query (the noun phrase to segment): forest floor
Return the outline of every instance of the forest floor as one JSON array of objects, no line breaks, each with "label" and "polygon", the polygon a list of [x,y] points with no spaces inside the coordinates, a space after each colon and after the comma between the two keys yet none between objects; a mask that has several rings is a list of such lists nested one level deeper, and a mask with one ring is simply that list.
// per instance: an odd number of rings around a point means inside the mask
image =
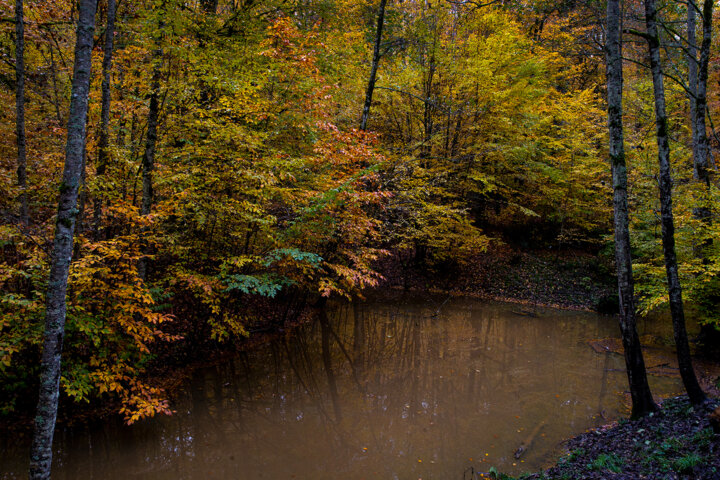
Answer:
[{"label": "forest floor", "polygon": [[381,267],[386,286],[414,290],[451,293],[529,305],[584,310],[593,310],[611,314],[617,312],[616,287],[614,273],[608,261],[601,256],[581,251],[520,251],[507,246],[494,246],[488,252],[481,254],[464,264],[455,264],[441,261],[430,267],[421,267],[411,262],[404,263],[396,255]]},{"label": "forest floor", "polygon": [[[519,477],[527,480],[554,479],[668,479],[720,479],[720,435],[714,433],[710,420],[711,413],[720,405],[718,398],[698,407],[692,407],[686,397],[676,397],[664,401],[659,412],[635,421],[625,420],[589,431],[571,439],[567,444],[568,453],[560,459],[556,465],[541,472]],[[490,478],[511,479],[508,475],[492,473]]]}]

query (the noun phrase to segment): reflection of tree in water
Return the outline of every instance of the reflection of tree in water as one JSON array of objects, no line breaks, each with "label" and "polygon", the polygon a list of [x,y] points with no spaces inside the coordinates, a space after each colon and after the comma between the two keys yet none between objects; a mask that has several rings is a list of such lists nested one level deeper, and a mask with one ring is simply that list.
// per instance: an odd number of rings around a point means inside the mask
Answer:
[{"label": "reflection of tree in water", "polygon": [[[555,327],[549,331],[542,318],[498,318],[507,313],[493,309],[453,309],[436,317],[433,308],[408,310],[400,306],[383,307],[354,304],[320,311],[314,324],[271,344],[267,365],[269,385],[261,382],[255,385],[256,392],[273,392],[265,402],[255,395],[240,402],[244,410],[263,417],[267,430],[286,427],[294,413],[288,410],[303,397],[304,416],[315,425],[305,442],[315,445],[316,454],[283,454],[285,463],[308,461],[329,469],[350,474],[360,466],[375,469],[392,464],[392,473],[384,467],[383,474],[432,471],[435,464],[439,470],[451,463],[489,453],[496,464],[508,460],[538,422],[551,424],[576,418],[586,421],[592,407],[558,392],[570,392],[600,383],[588,378],[571,380],[565,369],[569,361],[554,354],[571,336],[576,344],[584,326],[573,321],[553,320]],[[245,376],[257,379],[262,376],[246,370]],[[531,459],[535,452],[531,448],[526,458]]]},{"label": "reflection of tree in water", "polygon": [[[406,315],[391,309],[368,313],[357,307],[353,312],[353,327],[345,330],[352,336],[348,339],[357,353],[355,363],[367,374],[363,376],[367,391],[375,398],[373,417],[384,419],[387,426],[378,426],[379,431],[390,432],[399,415],[403,420],[405,429],[395,429],[397,436],[384,439],[386,443],[376,446],[391,454],[411,457],[415,455],[438,460],[458,456],[457,445],[463,443],[459,438],[502,437],[488,443],[502,458],[513,452],[540,424],[587,425],[588,418],[600,412],[605,386],[592,405],[588,400],[601,385],[606,385],[607,367],[583,370],[577,375],[580,358],[558,354],[587,334],[587,325],[574,319],[523,318],[519,317],[498,319],[499,311],[492,309],[473,311],[452,311],[452,322],[434,321],[428,311]],[[588,350],[585,345],[577,345],[578,349]],[[364,338],[357,339],[358,332],[364,333]],[[600,378],[591,378],[595,371]],[[473,430],[483,435],[471,434]]]}]

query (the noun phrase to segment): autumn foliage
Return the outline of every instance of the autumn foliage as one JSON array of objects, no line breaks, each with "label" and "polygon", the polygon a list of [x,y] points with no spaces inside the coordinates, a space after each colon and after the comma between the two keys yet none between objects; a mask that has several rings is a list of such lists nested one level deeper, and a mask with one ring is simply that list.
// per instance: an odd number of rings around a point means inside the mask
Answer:
[{"label": "autumn foliage", "polygon": [[[119,3],[111,75],[110,137],[107,168],[98,169],[103,45],[103,21],[96,32],[85,171],[74,259],[71,269],[62,386],[66,402],[114,401],[128,422],[171,411],[164,392],[151,379],[158,366],[197,348],[231,344],[260,329],[294,319],[305,306],[329,297],[352,297],[383,282],[380,259],[413,259],[413,266],[439,272],[448,260],[464,264],[496,242],[519,240],[538,248],[572,246],[598,251],[608,242],[611,225],[611,189],[606,156],[601,54],[589,41],[599,30],[590,7],[565,11],[536,9],[522,14],[536,23],[519,22],[520,5],[478,7],[460,2],[394,2],[388,7],[387,32],[368,132],[357,130],[372,49],[374,4],[366,2],[220,1],[214,12],[193,1],[147,0]],[[0,23],[0,41],[5,61],[0,67],[0,215],[0,413],[14,413],[36,386],[48,261],[61,168],[74,39],[74,1],[26,2],[26,44],[29,225],[17,219],[19,191],[15,178],[14,96],[13,23]],[[711,322],[720,316],[713,302],[718,266],[717,241],[708,248],[704,262],[689,255],[698,229],[707,238],[717,237],[717,224],[697,226],[689,206],[678,213],[691,297]],[[638,147],[630,160],[638,164],[634,203],[647,309],[660,305],[657,241],[653,243],[654,222],[649,169],[645,169],[645,153]],[[143,197],[142,159],[147,146],[148,116],[155,72],[160,109],[150,214],[140,214]],[[647,80],[638,75],[629,85],[637,145],[645,145],[641,127],[648,107]],[[12,17],[13,4],[0,0],[1,17]],[[682,123],[681,91],[677,91],[676,122]],[[700,195],[689,184],[680,191],[689,197]],[[676,147],[681,151],[686,132],[681,130]],[[140,262],[147,262],[147,275],[138,272]]]}]

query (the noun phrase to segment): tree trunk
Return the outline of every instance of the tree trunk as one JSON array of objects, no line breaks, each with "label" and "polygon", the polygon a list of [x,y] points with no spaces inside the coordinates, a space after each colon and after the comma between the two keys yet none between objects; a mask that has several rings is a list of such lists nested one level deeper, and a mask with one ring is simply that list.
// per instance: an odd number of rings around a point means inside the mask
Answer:
[{"label": "tree trunk", "polygon": [[23,0],[16,0],[15,12],[16,34],[15,42],[16,44],[16,125],[17,147],[17,178],[20,189],[20,220],[24,225],[28,225],[28,210],[26,160],[25,110],[25,95],[24,40],[24,25]]},{"label": "tree trunk", "polygon": [[[142,162],[142,176],[143,184],[142,186],[141,215],[145,216],[150,214],[153,202],[153,175],[157,137],[157,131],[159,112],[159,97],[160,71],[162,59],[162,49],[158,47],[154,54],[154,60],[155,64],[152,77],[151,84],[150,102],[148,116],[146,144]],[[138,274],[141,279],[145,280],[147,276],[147,259],[143,257],[138,264]]]},{"label": "tree trunk", "polygon": [[94,22],[97,0],[82,0],[80,4],[73,76],[63,179],[60,189],[59,202],[47,295],[44,341],[40,372],[40,388],[30,460],[30,479],[49,479],[52,461],[52,443],[58,407],[61,358],[66,312],[66,295],[68,275],[73,247],[73,238],[77,212],[76,208],[84,148],[90,83],[91,53],[93,44]]},{"label": "tree trunk", "polygon": [[365,131],[367,127],[371,104],[376,81],[376,77],[380,59],[380,49],[382,37],[382,32],[384,24],[384,17],[387,0],[381,0],[379,8],[373,57],[370,76],[368,82],[364,106],[361,119],[360,130]]},{"label": "tree trunk", "polygon": [[51,68],[52,75],[51,75],[53,86],[53,99],[52,103],[55,110],[56,119],[59,126],[64,123],[64,122],[60,108],[62,103],[60,91],[60,87],[58,85],[58,71],[57,64],[55,60],[54,50],[52,45],[48,45],[48,51],[50,56]]},{"label": "tree trunk", "polygon": [[[427,75],[423,83],[423,96],[425,100],[423,107],[423,142],[419,156],[426,159],[430,157],[432,153],[432,148],[431,141],[434,130],[434,116],[435,110],[433,102],[431,100],[434,84],[433,85],[436,71],[435,52],[436,44],[431,45],[432,52],[428,64]],[[422,163],[423,168],[428,168],[429,163],[427,159]]]},{"label": "tree trunk", "polygon": [[[84,223],[85,205],[87,197],[87,188],[86,184],[87,174],[87,139],[86,139],[83,146],[81,171],[77,207],[76,223],[75,232],[80,235],[84,233]],[[75,252],[76,255],[79,251],[79,245],[76,245]],[[86,118],[86,127],[88,124],[89,118]]]},{"label": "tree trunk", "polygon": [[689,0],[687,7],[687,39],[688,45],[687,52],[688,74],[688,95],[690,110],[690,114],[692,138],[692,149],[694,162],[697,162],[697,126],[696,122],[697,102],[698,74],[698,69],[696,29],[696,4],[694,0]]},{"label": "tree trunk", "polygon": [[[689,78],[695,97],[691,99],[691,118],[694,179],[702,190],[699,202],[694,206],[693,213],[695,218],[706,224],[710,224],[712,215],[710,203],[711,168],[709,168],[711,161],[711,151],[706,130],[706,119],[708,68],[711,44],[713,0],[705,0],[703,5],[702,20],[703,33],[699,64],[700,74],[695,76],[695,83]],[[706,350],[714,345],[720,345],[720,333],[714,324],[704,324],[700,326],[699,342]],[[695,252],[698,258],[704,262],[706,258],[706,250],[713,240],[706,238],[700,240],[695,247]],[[688,24],[688,37],[689,47],[696,51],[695,24],[691,25],[689,19]],[[688,18],[696,13],[697,5],[691,0],[688,6]],[[699,61],[695,57],[694,62],[689,60],[690,68]]]},{"label": "tree trunk", "polygon": [[[672,207],[672,183],[670,171],[670,156],[668,136],[668,122],[666,112],[664,85],[660,62],[660,48],[657,24],[657,14],[654,0],[645,0],[645,14],[651,69],[653,80],[659,167],[659,187],[660,193],[663,249],[667,276],[670,306],[677,353],[681,376],[691,402],[697,404],[705,401],[705,396],[697,380],[692,366],[684,316],[681,287],[679,280],[674,237],[674,223]],[[698,101],[698,111],[701,106]]]},{"label": "tree trunk", "polygon": [[622,115],[622,85],[623,87],[620,0],[608,0],[607,9],[607,34],[606,53],[608,104],[609,149],[612,171],[614,194],[614,216],[616,257],[620,313],[620,325],[626,366],[632,402],[632,417],[637,418],[657,410],[648,384],[644,360],[636,327],[634,296],[634,288],[630,247],[628,204],[627,193],[627,170],[625,160]]},{"label": "tree trunk", "polygon": [[[713,0],[705,0],[703,7],[703,39],[700,52],[696,93],[696,103],[693,133],[693,138],[696,142],[693,149],[694,157],[694,174],[696,180],[704,184],[708,189],[710,185],[710,175],[709,162],[710,150],[709,141],[706,130],[706,122],[708,67],[712,37],[712,26]],[[710,214],[709,208],[701,205],[699,215],[706,220]],[[688,5],[690,9],[694,5]]]},{"label": "tree trunk", "polygon": [[[83,147],[81,175],[78,198],[78,204],[77,208],[78,212],[76,216],[76,225],[75,230],[76,234],[83,234],[85,231],[85,207],[88,196],[87,185],[87,163],[88,159],[87,150],[87,136],[86,138]],[[76,256],[79,252],[80,245],[79,244],[75,246],[75,252]],[[86,127],[89,123],[89,112],[86,116]]]},{"label": "tree trunk", "polygon": [[[98,138],[98,156],[96,170],[97,181],[101,184],[105,175],[109,157],[109,122],[111,102],[111,80],[112,58],[114,43],[114,35],[116,11],[116,0],[108,0],[107,15],[102,68],[103,72],[101,110],[101,120]],[[94,236],[97,241],[102,237],[101,227],[102,207],[104,198],[105,188],[100,185],[95,199],[93,225]]]}]

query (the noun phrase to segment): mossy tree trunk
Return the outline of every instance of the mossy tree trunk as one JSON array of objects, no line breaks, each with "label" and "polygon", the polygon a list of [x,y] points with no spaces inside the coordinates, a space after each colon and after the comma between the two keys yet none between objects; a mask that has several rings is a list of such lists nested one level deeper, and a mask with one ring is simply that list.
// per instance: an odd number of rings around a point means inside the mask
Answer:
[{"label": "mossy tree trunk", "polygon": [[633,277],[630,244],[627,187],[627,171],[624,148],[622,113],[622,90],[623,84],[621,26],[621,13],[620,0],[608,0],[607,7],[606,69],[607,78],[609,147],[614,194],[614,212],[615,244],[620,314],[620,323],[625,360],[632,402],[632,417],[636,418],[657,410],[648,383],[644,360],[636,327]]},{"label": "mossy tree trunk", "polygon": [[30,478],[34,480],[50,478],[52,459],[52,445],[57,414],[61,366],[61,357],[65,325],[67,281],[73,248],[73,240],[77,214],[77,203],[86,137],[86,125],[89,96],[91,65],[91,57],[97,0],[80,0],[73,75],[63,178],[60,190],[58,209],[47,294],[44,341],[41,363],[40,389],[31,451]]},{"label": "mossy tree trunk", "polygon": [[[668,287],[670,307],[680,372],[685,388],[692,403],[702,403],[706,398],[698,382],[692,365],[685,321],[681,287],[679,279],[674,236],[674,222],[672,204],[672,182],[670,168],[670,157],[668,123],[666,107],[663,75],[660,60],[660,47],[655,0],[645,0],[645,15],[650,61],[653,83],[659,168],[659,185],[661,209],[662,240]],[[704,108],[698,100],[696,109]]]}]

